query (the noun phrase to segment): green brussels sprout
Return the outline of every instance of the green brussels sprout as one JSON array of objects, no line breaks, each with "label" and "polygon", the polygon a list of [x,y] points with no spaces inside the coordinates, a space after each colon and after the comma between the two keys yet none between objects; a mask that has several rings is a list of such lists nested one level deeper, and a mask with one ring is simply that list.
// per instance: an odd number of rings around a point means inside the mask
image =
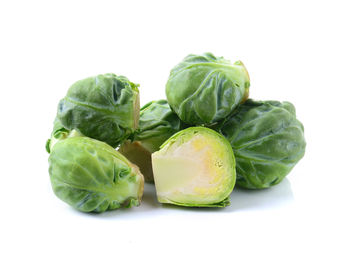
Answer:
[{"label": "green brussels sprout", "polygon": [[131,163],[122,155],[106,143],[86,137],[71,137],[56,143],[49,156],[49,173],[53,190],[57,197],[77,209],[84,212],[102,212],[123,207],[139,206],[143,192],[144,179],[137,166]]},{"label": "green brussels sprout", "polygon": [[71,130],[75,129],[84,135],[107,143],[113,147],[116,147],[132,133],[135,131],[138,125],[139,113],[139,92],[136,84],[129,81],[126,77],[113,74],[105,74],[87,78],[74,83],[69,89],[67,95],[59,102],[57,116],[60,121],[65,128]]},{"label": "green brussels sprout", "polygon": [[172,69],[166,85],[166,93],[169,104],[174,111],[184,122],[194,125],[210,125],[228,116],[239,104],[244,102],[248,98],[250,82],[248,73],[242,62],[238,61],[232,64],[230,61],[226,60],[222,57],[216,57],[210,53],[206,53],[202,55],[189,55],[180,63]]},{"label": "green brussels sprout", "polygon": [[236,175],[235,168],[235,158],[231,147],[228,141],[220,134],[208,128],[202,127],[190,127],[175,134],[163,143],[160,150],[152,154],[152,163],[155,183],[158,201],[161,203],[168,203],[182,206],[203,207],[224,207],[230,204],[229,196],[234,187]]},{"label": "green brussels sprout", "polygon": [[144,147],[150,151],[153,152],[157,151],[162,144],[171,136],[182,129],[186,126],[180,119],[171,109],[167,101],[168,100],[159,100],[150,102],[142,107],[140,112],[140,116],[139,127],[135,135],[135,140],[141,141]]},{"label": "green brussels sprout", "polygon": [[237,185],[245,188],[252,189],[268,188],[281,182],[303,156],[305,152],[306,143],[304,137],[304,129],[302,123],[297,120],[294,107],[290,102],[267,101],[254,101],[250,99],[243,104],[226,120],[221,129],[221,133],[228,139],[234,151],[236,160],[237,181]]},{"label": "green brussels sprout", "polygon": [[139,127],[135,133],[133,142],[128,141],[123,143],[119,149],[119,151],[132,162],[138,166],[144,176],[146,182],[153,182],[153,174],[151,160],[151,154],[156,151],[158,151],[160,146],[171,136],[185,127],[185,125],[179,118],[170,108],[166,100],[159,100],[157,101],[153,101],[143,106],[140,111]]},{"label": "green brussels sprout", "polygon": [[75,130],[73,130],[71,131],[63,127],[63,126],[56,116],[54,121],[54,125],[53,130],[51,134],[51,138],[47,140],[46,145],[46,150],[49,154],[53,147],[58,141],[63,140],[69,137],[80,136],[82,136],[82,134]]}]

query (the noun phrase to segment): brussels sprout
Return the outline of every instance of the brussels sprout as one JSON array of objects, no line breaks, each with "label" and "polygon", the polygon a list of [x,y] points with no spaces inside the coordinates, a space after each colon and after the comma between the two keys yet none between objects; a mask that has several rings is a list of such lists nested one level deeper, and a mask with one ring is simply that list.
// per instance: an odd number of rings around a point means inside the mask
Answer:
[{"label": "brussels sprout", "polygon": [[189,124],[196,125],[209,125],[218,121],[229,115],[239,104],[244,102],[248,98],[250,82],[248,73],[242,62],[238,61],[232,64],[231,62],[221,57],[216,57],[210,53],[206,53],[202,55],[189,55],[180,63],[172,69],[166,85],[166,93],[169,104],[181,120]]},{"label": "brussels sprout", "polygon": [[166,100],[159,100],[157,101],[152,101],[141,108],[140,114],[139,127],[134,136],[134,142],[127,141],[119,148],[119,152],[128,158],[132,162],[138,166],[143,174],[146,182],[153,182],[153,174],[151,160],[151,154],[159,149],[160,145],[166,141],[172,135],[185,127],[185,125],[170,108]]},{"label": "brussels sprout", "polygon": [[181,120],[171,109],[167,101],[165,100],[160,100],[156,101],[153,101],[145,105],[141,108],[140,115],[139,127],[137,131],[136,130],[135,140],[141,141],[144,147],[153,152],[157,151],[162,144],[171,136],[175,133],[187,126]]},{"label": "brussels sprout", "polygon": [[84,135],[99,140],[103,141],[114,147],[116,147],[132,133],[138,127],[139,109],[139,92],[136,84],[129,81],[126,77],[113,74],[106,74],[84,79],[77,82],[70,87],[66,96],[60,102],[58,106],[57,117],[65,128],[71,130],[76,129]]},{"label": "brussels sprout", "polygon": [[158,201],[162,203],[168,203],[182,206],[205,207],[224,207],[229,205],[229,196],[233,189],[236,175],[235,170],[235,158],[231,147],[227,140],[220,134],[208,128],[202,127],[192,127],[181,131],[172,136],[162,145],[160,150],[152,154],[152,162],[154,174],[154,178]]},{"label": "brussels sprout", "polygon": [[69,137],[79,136],[83,136],[82,134],[75,130],[73,130],[71,131],[63,127],[63,126],[60,121],[56,117],[54,121],[54,125],[53,130],[51,134],[51,138],[47,140],[46,145],[46,150],[49,154],[53,147],[58,141],[63,140]]},{"label": "brussels sprout", "polygon": [[296,119],[295,108],[290,102],[266,101],[254,101],[249,99],[235,111],[230,118],[228,118],[221,129],[222,134],[228,139],[235,153],[237,177],[237,185],[245,188],[254,189],[267,188],[282,181],[283,179],[303,156],[305,152],[305,148],[304,129],[302,123]]},{"label": "brussels sprout", "polygon": [[142,197],[144,181],[138,167],[129,162],[126,158],[110,146],[103,142],[86,137],[71,137],[58,142],[53,148],[49,157],[49,173],[53,190],[57,197],[79,210],[85,212],[101,212],[116,209],[122,207],[129,207],[139,205]]}]

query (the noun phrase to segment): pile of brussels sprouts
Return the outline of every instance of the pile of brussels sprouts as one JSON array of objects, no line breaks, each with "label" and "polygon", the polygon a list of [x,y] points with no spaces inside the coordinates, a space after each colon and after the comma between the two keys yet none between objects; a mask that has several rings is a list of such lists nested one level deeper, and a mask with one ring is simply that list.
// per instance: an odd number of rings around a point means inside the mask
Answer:
[{"label": "pile of brussels sprouts", "polygon": [[224,207],[230,204],[229,197],[235,185],[249,189],[257,189],[268,188],[281,182],[303,156],[305,152],[304,128],[301,122],[297,120],[294,106],[288,102],[248,100],[250,80],[246,67],[239,61],[234,63],[209,53],[199,55],[190,55],[172,69],[166,85],[167,100],[152,101],[140,109],[138,84],[130,82],[126,77],[113,74],[99,75],[81,80],[72,85],[65,96],[59,103],[51,137],[46,144],[46,149],[49,153],[49,172],[53,190],[57,197],[80,211],[89,212],[98,212],[140,205],[145,181],[155,185],[158,202],[193,207]]}]

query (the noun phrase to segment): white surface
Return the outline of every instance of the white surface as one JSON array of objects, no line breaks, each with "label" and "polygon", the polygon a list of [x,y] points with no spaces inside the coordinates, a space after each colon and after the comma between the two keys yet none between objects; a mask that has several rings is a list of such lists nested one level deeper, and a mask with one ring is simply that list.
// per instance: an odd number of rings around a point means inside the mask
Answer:
[{"label": "white surface", "polygon": [[[241,266],[349,266],[349,218],[349,128],[349,46],[349,8],[346,1],[148,1],[1,1],[0,5],[1,141],[1,176],[0,266]],[[234,60],[243,60],[251,76],[251,98],[289,100],[295,104],[298,117],[304,124],[307,143],[306,155],[290,174],[286,180],[276,187],[262,191],[233,190],[232,205],[224,209],[187,209],[160,205],[156,202],[154,189],[147,185],[142,206],[128,210],[119,210],[98,215],[83,214],[72,209],[55,197],[50,188],[47,158],[44,145],[50,133],[57,103],[72,83],[87,76],[109,72],[126,75],[130,80],[141,84],[141,104],[165,97],[164,88],[170,69],[189,53],[201,53],[207,51]]]}]

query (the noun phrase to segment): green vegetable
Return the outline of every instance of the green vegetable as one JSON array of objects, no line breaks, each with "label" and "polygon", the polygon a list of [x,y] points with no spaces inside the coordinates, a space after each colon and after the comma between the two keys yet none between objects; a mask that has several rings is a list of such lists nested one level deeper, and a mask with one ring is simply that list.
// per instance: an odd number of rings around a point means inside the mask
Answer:
[{"label": "green vegetable", "polygon": [[162,145],[160,150],[152,154],[152,162],[154,174],[154,178],[158,201],[162,203],[168,203],[182,206],[205,207],[224,207],[229,205],[229,196],[234,187],[236,174],[235,171],[235,158],[231,147],[227,140],[220,134],[210,129],[203,127],[191,127],[177,133],[170,138]]},{"label": "green vegetable", "polygon": [[53,147],[58,141],[63,140],[69,137],[80,136],[82,136],[82,134],[75,130],[73,130],[71,131],[63,127],[63,126],[60,121],[56,117],[54,121],[54,125],[53,130],[51,134],[51,138],[47,140],[46,145],[46,150],[49,154]]},{"label": "green vegetable", "polygon": [[79,210],[85,212],[100,212],[126,207],[139,206],[143,192],[143,177],[138,168],[127,160],[127,159],[110,146],[103,142],[86,137],[71,137],[58,142],[53,148],[49,157],[49,173],[53,190],[57,197]]},{"label": "green vegetable", "polygon": [[159,147],[172,135],[185,127],[185,125],[179,118],[171,109],[167,101],[165,100],[159,100],[150,102],[142,107],[140,112],[140,116],[139,127],[137,131],[135,136],[135,140],[142,142],[143,146],[152,152],[159,150]]},{"label": "green vegetable", "polygon": [[296,119],[295,108],[290,102],[266,101],[254,101],[249,99],[235,111],[230,118],[228,118],[221,129],[222,134],[228,139],[234,151],[236,160],[237,184],[242,187],[252,189],[267,188],[281,182],[303,156],[305,152],[305,148],[304,129],[302,123]]},{"label": "green vegetable", "polygon": [[172,69],[166,87],[166,93],[169,104],[176,114],[185,122],[192,125],[209,125],[218,121],[229,115],[239,104],[244,102],[248,98],[250,82],[248,73],[242,62],[238,61],[232,64],[231,62],[221,57],[216,57],[210,53],[206,53],[202,55],[189,55],[180,63]]},{"label": "green vegetable", "polygon": [[113,74],[106,74],[84,79],[77,82],[70,87],[66,96],[60,102],[58,106],[57,116],[64,128],[71,130],[75,129],[84,135],[107,143],[113,147],[116,147],[132,133],[135,131],[138,125],[139,113],[139,92],[136,84],[129,81],[126,77]]},{"label": "green vegetable", "polygon": [[152,101],[141,108],[140,114],[139,127],[134,136],[134,142],[126,142],[119,148],[119,152],[128,158],[132,162],[138,166],[143,174],[146,182],[153,182],[153,174],[151,160],[151,154],[156,151],[158,151],[160,146],[172,135],[185,127],[185,125],[170,108],[166,100],[159,100],[157,101]]}]

